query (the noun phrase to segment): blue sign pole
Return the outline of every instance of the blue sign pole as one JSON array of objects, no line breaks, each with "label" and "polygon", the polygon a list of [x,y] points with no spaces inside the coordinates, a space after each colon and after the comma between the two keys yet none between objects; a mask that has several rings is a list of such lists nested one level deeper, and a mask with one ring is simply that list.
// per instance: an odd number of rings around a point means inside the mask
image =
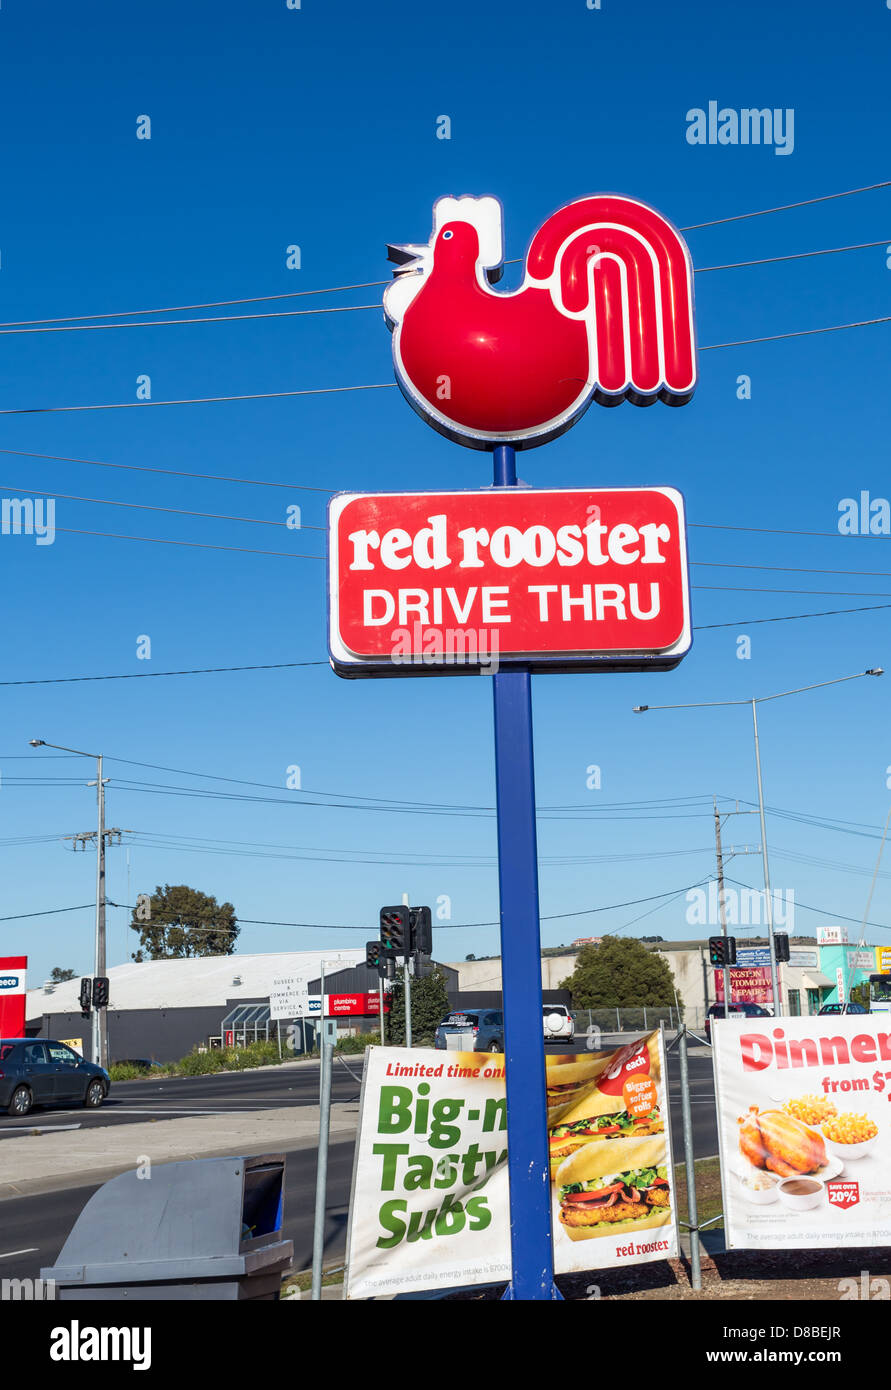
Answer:
[{"label": "blue sign pole", "polygon": [[[540,1301],[562,1298],[554,1283],[544,1047],[542,1018],[541,957],[530,672],[511,670],[493,675],[503,1002],[505,1037],[512,1278],[504,1297],[511,1300]],[[504,487],[517,486],[515,449],[501,444],[494,449],[494,485]]]}]

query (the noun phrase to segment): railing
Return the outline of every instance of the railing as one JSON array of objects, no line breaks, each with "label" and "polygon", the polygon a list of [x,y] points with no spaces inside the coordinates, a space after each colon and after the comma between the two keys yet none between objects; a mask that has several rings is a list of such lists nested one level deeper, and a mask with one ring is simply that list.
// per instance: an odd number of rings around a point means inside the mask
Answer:
[{"label": "railing", "polygon": [[675,1030],[683,1020],[693,1032],[701,1032],[705,1026],[705,1007],[686,1008],[681,1012],[674,1006],[642,1006],[631,1008],[573,1009],[576,1035],[583,1034],[592,1028],[599,1028],[602,1034],[610,1036],[620,1033],[649,1031],[658,1028],[663,1021],[669,1031]]}]

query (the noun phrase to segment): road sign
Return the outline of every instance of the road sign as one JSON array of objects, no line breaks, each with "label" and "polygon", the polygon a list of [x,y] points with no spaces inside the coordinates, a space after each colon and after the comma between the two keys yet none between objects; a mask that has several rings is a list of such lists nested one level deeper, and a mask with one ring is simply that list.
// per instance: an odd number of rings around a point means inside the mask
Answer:
[{"label": "road sign", "polygon": [[674,668],[690,648],[691,635],[683,497],[674,488],[614,489],[488,489],[476,491],[336,495],[329,505],[329,648],[335,670],[346,677],[460,674],[516,668],[533,671]]},{"label": "road sign", "polygon": [[417,412],[435,429],[461,444],[493,452],[493,488],[484,491],[387,495],[341,494],[329,504],[329,650],[336,673],[346,677],[487,672],[492,675],[505,1043],[512,1277],[505,1298],[536,1301],[561,1298],[553,1279],[544,1057],[541,1042],[541,961],[531,697],[531,672],[673,667],[691,644],[683,501],[673,488],[531,490],[518,484],[515,450],[540,445],[571,426],[591,402],[682,405],[691,398],[697,380],[692,267],[684,241],[670,223],[640,201],[611,195],[579,199],[550,216],[531,242],[523,285],[507,296],[492,291],[503,265],[502,213],[496,198],[438,199],[429,243],[389,248],[397,270],[384,298],[398,384]]},{"label": "road sign", "polygon": [[288,976],[276,977],[272,980],[270,990],[270,1020],[306,1017],[309,1013],[307,978],[295,975]]}]

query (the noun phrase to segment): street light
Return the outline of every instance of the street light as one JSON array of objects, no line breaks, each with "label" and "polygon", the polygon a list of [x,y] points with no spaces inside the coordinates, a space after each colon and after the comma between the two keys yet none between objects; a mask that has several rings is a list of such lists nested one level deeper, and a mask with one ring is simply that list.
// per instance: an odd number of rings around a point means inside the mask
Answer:
[{"label": "street light", "polygon": [[[55,744],[39,739],[33,739],[28,742],[34,748],[44,746],[80,756],[95,759],[97,764],[97,791],[98,813],[95,944],[94,953],[94,978],[103,978],[106,974],[105,836],[105,807],[104,786],[102,773],[103,755],[97,755]],[[103,1067],[107,1067],[107,1035],[105,1010],[94,1009],[92,1015],[92,1061]]]},{"label": "street light", "polygon": [[834,679],[762,697],[754,697],[750,699],[701,702],[672,705],[641,705],[633,708],[633,712],[642,713],[651,710],[663,710],[750,705],[752,710],[762,848],[765,901],[768,930],[772,991],[775,1016],[783,1016],[782,1001],[778,990],[769,869],[757,713],[757,704],[867,676],[880,676],[884,674],[882,667],[876,667],[848,676]]}]

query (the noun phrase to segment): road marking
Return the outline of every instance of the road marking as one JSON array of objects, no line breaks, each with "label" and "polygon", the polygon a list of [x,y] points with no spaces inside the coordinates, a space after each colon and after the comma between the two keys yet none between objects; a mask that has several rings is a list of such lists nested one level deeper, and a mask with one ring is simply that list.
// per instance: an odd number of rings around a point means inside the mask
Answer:
[{"label": "road marking", "polygon": [[28,1253],[34,1253],[40,1248],[36,1247],[31,1247],[29,1248],[0,1254],[0,1259],[5,1259],[10,1258]]}]

